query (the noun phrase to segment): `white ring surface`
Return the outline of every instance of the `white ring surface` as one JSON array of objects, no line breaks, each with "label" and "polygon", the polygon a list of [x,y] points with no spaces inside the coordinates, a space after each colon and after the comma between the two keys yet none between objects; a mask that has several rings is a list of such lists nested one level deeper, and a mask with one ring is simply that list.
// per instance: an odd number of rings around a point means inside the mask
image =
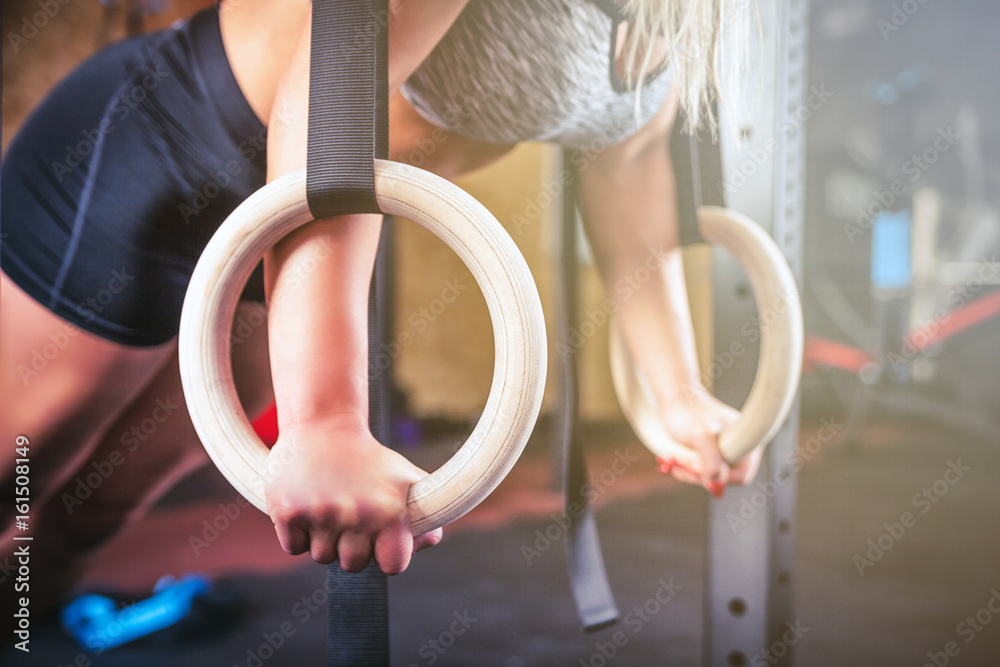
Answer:
[{"label": "white ring surface", "polygon": [[[509,472],[526,444],[540,409],[546,371],[547,351],[543,314],[537,290],[525,261],[506,231],[480,203],[452,183],[425,171],[399,163],[376,160],[376,193],[381,210],[419,223],[442,239],[466,263],[482,290],[492,319],[495,343],[495,366],[490,394],[482,416],[466,443],[443,466],[410,487],[408,505],[412,532],[418,535],[452,522],[483,500]],[[227,219],[209,242],[195,269],[185,297],[179,332],[179,359],[184,394],[193,423],[210,457],[227,479],[250,502],[266,513],[263,477],[268,449],[255,433],[239,403],[232,378],[230,336],[234,314],[243,287],[263,254],[290,231],[313,220],[306,202],[305,169],[273,181],[243,202]]]},{"label": "white ring surface", "polygon": [[[796,396],[801,369],[804,339],[801,304],[794,277],[778,247],[762,228],[744,215],[722,207],[704,206],[699,208],[699,229],[706,240],[724,248],[733,254],[748,276],[757,305],[760,324],[760,354],[756,378],[738,420],[720,434],[720,449],[724,459],[731,464],[737,462],[760,444],[770,441],[784,422]],[[610,333],[610,352],[613,383],[622,410],[636,434],[648,449],[660,458],[671,458],[676,442],[668,434],[661,420],[648,384],[635,365],[614,320]]]}]

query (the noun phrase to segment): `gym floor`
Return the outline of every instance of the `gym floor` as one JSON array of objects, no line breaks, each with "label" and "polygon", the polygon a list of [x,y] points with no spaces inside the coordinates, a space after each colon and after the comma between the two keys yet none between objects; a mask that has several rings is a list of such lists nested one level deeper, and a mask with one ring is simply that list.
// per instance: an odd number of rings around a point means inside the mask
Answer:
[{"label": "gym floor", "polygon": [[[568,585],[558,523],[550,516],[561,508],[545,443],[535,441],[496,494],[449,529],[441,545],[417,556],[407,573],[389,582],[393,665],[468,665],[505,667],[603,664],[600,649],[620,629],[629,640],[612,659],[615,666],[700,665],[707,505],[705,493],[659,476],[650,456],[624,427],[591,427],[586,430],[592,477],[599,477],[620,453],[639,460],[602,488],[598,518],[611,581],[623,614],[649,602],[665,584],[673,586],[674,596],[645,615],[633,613],[622,626],[586,636],[579,631]],[[840,665],[919,666],[954,641],[960,652],[949,664],[965,667],[997,665],[1000,654],[1000,620],[984,609],[1000,587],[1000,538],[995,509],[1000,503],[1000,448],[959,439],[928,424],[895,422],[877,416],[854,443],[816,437],[828,421],[803,424],[802,442],[815,438],[817,452],[800,471],[794,604],[801,637],[794,646],[797,664],[818,667]],[[242,616],[234,627],[210,637],[180,641],[169,631],[96,656],[83,652],[53,621],[36,627],[28,662],[9,646],[0,653],[0,664],[103,666],[296,666],[325,664],[325,567],[280,552],[266,516],[246,507],[225,526],[220,507],[238,499],[214,469],[205,469],[173,492],[152,515],[113,542],[87,573],[85,588],[146,595],[158,576],[193,571],[210,573],[244,600]],[[458,444],[457,438],[443,438],[439,445],[421,450],[419,462],[434,466]],[[224,527],[217,535],[205,531],[205,520]],[[899,534],[902,513],[914,516]],[[547,548],[536,530],[555,538]],[[870,554],[870,539],[885,550]],[[959,625],[978,614],[977,625]],[[270,651],[265,635],[280,648]]]}]

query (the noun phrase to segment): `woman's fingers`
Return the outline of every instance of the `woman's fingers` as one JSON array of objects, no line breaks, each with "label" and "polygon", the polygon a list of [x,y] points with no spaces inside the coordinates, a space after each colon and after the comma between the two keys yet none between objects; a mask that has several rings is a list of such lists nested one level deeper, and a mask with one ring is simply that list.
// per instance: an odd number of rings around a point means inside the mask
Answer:
[{"label": "woman's fingers", "polygon": [[408,522],[402,521],[397,524],[380,532],[375,539],[374,557],[381,570],[388,575],[394,575],[403,572],[409,564],[414,548],[414,541],[409,528]]},{"label": "woman's fingers", "polygon": [[308,550],[310,541],[308,533],[304,530],[285,521],[277,520],[274,525],[277,537],[281,546],[284,551],[292,555],[302,554]]},{"label": "woman's fingers", "polygon": [[[435,545],[442,538],[440,529],[415,538],[411,535],[406,503],[409,487],[427,474],[398,454],[386,449],[361,428],[334,424],[315,426],[315,432],[303,430],[302,440],[339,440],[340,448],[299,446],[282,466],[281,474],[268,479],[266,491],[269,512],[282,548],[290,554],[309,553],[313,560],[326,564],[337,561],[345,572],[361,572],[374,559],[385,574],[397,574],[407,569],[414,551]],[[287,434],[272,448],[270,456],[275,456],[296,443]]]},{"label": "woman's fingers", "polygon": [[338,534],[332,530],[313,528],[309,534],[309,549],[311,558],[318,563],[327,564],[332,563],[338,559]]},{"label": "woman's fingers", "polygon": [[441,540],[443,533],[441,528],[416,537],[412,536],[408,522],[401,522],[391,527],[383,530],[374,538],[374,548],[363,533],[349,531],[341,534],[336,549],[337,559],[344,570],[348,572],[358,572],[365,568],[373,557],[381,570],[388,575],[395,575],[401,573],[408,567],[413,553],[435,545]]},{"label": "woman's fingers", "polygon": [[439,528],[435,530],[415,537],[414,540],[414,552],[420,551],[427,548],[434,546],[440,542],[443,537],[443,528]]},{"label": "woman's fingers", "polygon": [[666,420],[666,426],[672,437],[688,446],[698,454],[700,461],[700,478],[699,483],[710,491],[713,483],[726,485],[729,475],[729,470],[718,448],[718,436],[723,425],[714,421],[706,421],[699,419],[697,414],[685,407],[669,411]]},{"label": "woman's fingers", "polygon": [[407,522],[401,522],[378,533],[373,540],[365,533],[357,531],[346,531],[342,533],[314,526],[307,531],[287,521],[277,521],[274,527],[281,547],[289,554],[296,555],[309,552],[311,558],[318,563],[327,564],[337,561],[346,572],[358,572],[364,569],[373,557],[383,572],[390,575],[399,574],[407,568],[414,552],[436,545],[441,540],[443,533],[441,528],[416,537],[412,536]]},{"label": "woman's fingers", "polygon": [[676,467],[671,474],[674,478],[681,482],[697,486],[701,486],[701,478],[700,474],[694,473],[684,468]]},{"label": "woman's fingers", "polygon": [[672,442],[669,446],[664,446],[662,449],[667,456],[658,458],[660,465],[660,471],[666,474],[670,474],[676,468],[680,468],[699,476],[701,475],[702,467],[701,460],[697,452],[689,448]]},{"label": "woman's fingers", "polygon": [[[673,476],[680,481],[702,486],[703,478],[700,462],[691,463],[690,461],[685,462],[679,457],[671,456],[667,458],[658,458],[659,472]],[[752,482],[759,470],[762,461],[763,447],[758,447],[733,467],[729,468],[728,483],[733,484],[748,484]],[[723,497],[725,485],[720,482],[714,482],[707,488],[715,497],[719,498]]]},{"label": "woman's fingers", "polygon": [[[700,461],[695,460],[693,464],[686,465],[677,459],[671,458],[669,459],[659,459],[659,469],[661,473],[668,474],[672,476],[679,481],[697,486],[703,486],[703,476]],[[720,482],[711,482],[707,488],[717,499],[723,496],[725,485]]]},{"label": "woman's fingers", "polygon": [[749,484],[753,481],[757,474],[761,465],[764,447],[760,446],[754,450],[743,459],[735,466],[731,470],[730,483]]},{"label": "woman's fingers", "polygon": [[352,573],[360,572],[365,569],[372,558],[372,540],[370,536],[363,533],[351,531],[345,531],[340,534],[336,548],[337,559],[342,569],[347,572]]},{"label": "woman's fingers", "polygon": [[[715,398],[703,388],[690,389],[684,393],[685,399],[674,403],[664,412],[664,425],[673,442],[665,453],[658,448],[658,454],[671,456],[660,461],[661,471],[672,475],[678,480],[702,486],[717,498],[723,497],[726,484],[735,481],[733,471],[723,458],[719,448],[719,439],[722,431],[738,419],[739,412]],[[744,474],[752,471],[751,462],[741,469]]]}]

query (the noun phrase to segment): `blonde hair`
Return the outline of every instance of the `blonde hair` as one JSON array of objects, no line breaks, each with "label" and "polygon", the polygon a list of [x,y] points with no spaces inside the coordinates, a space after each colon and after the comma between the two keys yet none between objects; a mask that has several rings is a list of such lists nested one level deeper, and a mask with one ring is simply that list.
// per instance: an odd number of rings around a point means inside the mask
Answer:
[{"label": "blonde hair", "polygon": [[[666,50],[667,63],[672,69],[680,107],[684,110],[688,130],[693,132],[705,124],[714,135],[718,122],[712,110],[713,95],[718,101],[720,108],[735,127],[745,119],[749,105],[746,82],[751,45],[755,38],[760,44],[760,18],[755,0],[617,0],[630,24],[624,52],[628,85],[637,87],[636,107],[638,111],[642,82],[648,73],[659,64],[651,60],[655,45],[660,42]],[[720,76],[720,70],[727,73],[724,82]]]}]

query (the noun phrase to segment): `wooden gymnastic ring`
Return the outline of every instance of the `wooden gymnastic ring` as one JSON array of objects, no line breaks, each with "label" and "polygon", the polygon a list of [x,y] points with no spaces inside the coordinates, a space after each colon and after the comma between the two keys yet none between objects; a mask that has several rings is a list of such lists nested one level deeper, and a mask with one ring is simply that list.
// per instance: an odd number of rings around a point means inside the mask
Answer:
[{"label": "wooden gymnastic ring", "polygon": [[[801,304],[795,280],[780,250],[767,233],[747,217],[732,210],[714,206],[699,207],[699,228],[706,241],[719,245],[733,254],[748,276],[761,318],[760,355],[756,377],[738,420],[720,434],[720,450],[726,462],[735,463],[762,443],[769,442],[784,422],[796,396],[801,369],[804,339]],[[610,353],[613,384],[621,407],[632,428],[647,448],[660,458],[674,458],[669,444],[676,443],[668,434],[659,416],[647,382],[635,365],[614,320],[610,332]]]},{"label": "wooden gymnastic ring", "polygon": [[[483,500],[509,472],[528,440],[540,408],[546,371],[547,351],[543,315],[538,293],[528,267],[511,238],[485,207],[455,185],[425,171],[398,163],[377,159],[375,167],[376,194],[381,210],[419,223],[442,239],[468,266],[482,290],[492,318],[496,350],[492,386],[484,412],[466,443],[443,466],[410,487],[408,505],[412,533],[422,534],[455,520]],[[179,334],[179,362],[184,393],[194,426],[210,457],[230,483],[256,507],[266,512],[263,476],[268,449],[255,433],[239,403],[232,377],[230,335],[236,306],[246,281],[264,253],[288,233],[313,219],[307,206],[305,170],[279,178],[253,194],[230,215],[207,245],[193,273],[184,301]]]}]

